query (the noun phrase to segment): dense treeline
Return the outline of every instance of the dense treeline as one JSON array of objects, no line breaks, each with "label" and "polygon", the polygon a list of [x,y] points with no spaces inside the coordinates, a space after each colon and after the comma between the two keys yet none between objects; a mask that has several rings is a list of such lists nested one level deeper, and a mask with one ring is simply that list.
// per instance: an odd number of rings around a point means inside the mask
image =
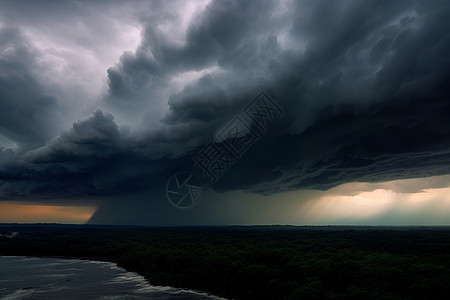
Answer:
[{"label": "dense treeline", "polygon": [[[359,229],[327,227],[320,228],[248,227],[180,228],[126,228],[71,226],[14,226],[0,226],[0,255],[64,256],[114,261],[126,269],[143,275],[153,284],[188,288],[206,291],[229,298],[240,299],[434,299],[450,294],[450,229],[379,229],[373,228]],[[3,236],[15,231],[19,232],[18,236],[11,238]]]}]

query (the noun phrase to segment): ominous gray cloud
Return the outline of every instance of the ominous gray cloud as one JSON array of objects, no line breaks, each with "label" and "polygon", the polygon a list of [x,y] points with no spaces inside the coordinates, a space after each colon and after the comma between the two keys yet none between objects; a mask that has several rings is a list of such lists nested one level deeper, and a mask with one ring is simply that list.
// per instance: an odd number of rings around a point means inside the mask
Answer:
[{"label": "ominous gray cloud", "polygon": [[[163,189],[168,178],[175,172],[189,170],[201,173],[194,167],[192,156],[213,138],[214,133],[240,112],[259,90],[265,89],[285,110],[284,117],[270,123],[267,132],[212,187],[219,192],[243,190],[264,194],[300,189],[326,189],[351,181],[379,182],[405,178],[450,174],[450,91],[448,87],[450,64],[450,5],[445,1],[306,1],[281,1],[141,2],[96,2],[63,1],[72,11],[63,9],[62,5],[46,2],[34,10],[34,4],[4,2],[3,6],[11,14],[1,14],[0,44],[0,142],[4,142],[0,158],[0,195],[4,198],[106,197],[114,194],[114,202],[143,192],[155,202],[154,211],[166,211]],[[85,112],[87,105],[94,113],[87,119],[83,113],[70,113],[72,129],[51,116],[60,114],[60,104],[74,99],[63,92],[48,97],[47,85],[42,85],[36,60],[33,47],[20,33],[20,24],[42,23],[40,31],[51,31],[54,36],[62,36],[61,30],[76,36],[68,44],[81,45],[99,57],[108,52],[110,40],[105,37],[111,22],[107,17],[119,18],[126,24],[137,24],[141,27],[140,44],[135,50],[124,49],[116,63],[103,70],[105,86],[106,91],[89,103],[82,99],[78,109]],[[80,20],[80,28],[47,29],[68,20]],[[32,18],[20,18],[12,29],[5,25],[20,9]],[[28,151],[10,150],[7,142],[19,144]],[[49,14],[57,16],[54,20],[48,18]],[[96,20],[89,11],[99,15]]]},{"label": "ominous gray cloud", "polygon": [[14,147],[25,147],[25,149],[42,146],[56,131],[50,127],[55,120],[56,102],[54,98],[46,93],[41,85],[37,73],[32,69],[35,62],[35,54],[32,48],[23,37],[19,29],[3,27],[0,32],[0,137],[6,145]]}]

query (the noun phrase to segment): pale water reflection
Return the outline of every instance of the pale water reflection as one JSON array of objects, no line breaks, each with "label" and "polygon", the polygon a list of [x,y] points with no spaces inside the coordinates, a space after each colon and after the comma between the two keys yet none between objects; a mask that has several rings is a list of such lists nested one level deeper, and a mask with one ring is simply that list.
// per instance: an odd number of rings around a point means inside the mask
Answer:
[{"label": "pale water reflection", "polygon": [[44,258],[9,256],[0,256],[0,299],[7,299],[156,299],[160,300],[173,299],[222,299],[205,293],[168,287],[152,286],[141,275],[119,268],[115,263],[84,260],[52,258]]}]

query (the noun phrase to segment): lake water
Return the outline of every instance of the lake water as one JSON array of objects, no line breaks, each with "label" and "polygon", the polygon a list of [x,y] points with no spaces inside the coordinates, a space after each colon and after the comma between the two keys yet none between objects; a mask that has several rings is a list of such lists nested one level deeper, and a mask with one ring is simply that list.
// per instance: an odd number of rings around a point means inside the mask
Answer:
[{"label": "lake water", "polygon": [[204,293],[168,287],[152,286],[141,276],[118,267],[115,263],[84,260],[52,258],[42,258],[9,256],[0,256],[0,299],[159,299],[222,299]]}]

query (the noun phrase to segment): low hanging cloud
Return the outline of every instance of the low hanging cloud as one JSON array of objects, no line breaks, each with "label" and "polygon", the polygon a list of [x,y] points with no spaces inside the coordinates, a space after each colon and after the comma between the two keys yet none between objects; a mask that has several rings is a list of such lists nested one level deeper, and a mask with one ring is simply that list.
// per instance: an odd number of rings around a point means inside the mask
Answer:
[{"label": "low hanging cloud", "polygon": [[[20,32],[0,27],[0,75],[0,111],[0,136],[26,148],[25,153],[15,152],[4,146],[0,155],[0,196],[9,199],[32,196],[45,198],[122,195],[161,188],[169,177],[179,171],[194,170],[192,156],[211,140],[215,132],[240,112],[259,90],[265,89],[285,111],[283,118],[271,123],[267,132],[212,187],[219,192],[242,190],[260,194],[269,194],[298,189],[327,189],[352,181],[378,182],[450,174],[450,94],[447,86],[450,76],[449,4],[445,1],[367,1],[297,1],[233,1],[144,3],[137,1],[128,4],[143,8],[138,10],[130,8],[124,16],[126,23],[138,22],[142,28],[140,44],[135,50],[123,52],[117,62],[104,70],[106,91],[88,106],[94,111],[90,117],[73,120],[71,128],[58,127],[58,122],[49,117],[56,111],[57,103],[64,102],[64,93],[49,98],[39,82],[39,74],[33,71],[32,45],[23,46],[23,38],[11,43]],[[110,11],[128,6],[113,2],[108,5]],[[14,116],[8,111],[20,111],[20,115]],[[59,135],[47,133],[59,129]]]}]

